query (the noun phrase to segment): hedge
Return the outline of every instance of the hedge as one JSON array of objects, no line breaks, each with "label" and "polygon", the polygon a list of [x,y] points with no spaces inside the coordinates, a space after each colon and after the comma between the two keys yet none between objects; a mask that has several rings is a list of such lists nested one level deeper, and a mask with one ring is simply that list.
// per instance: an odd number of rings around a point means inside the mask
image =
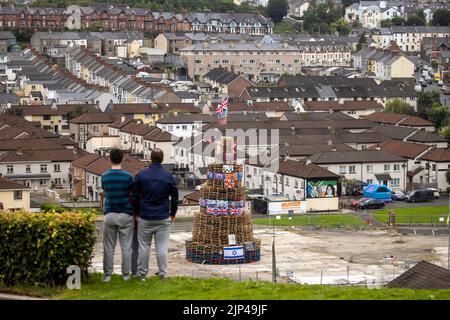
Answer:
[{"label": "hedge", "polygon": [[42,203],[40,209],[42,210],[40,211],[47,212],[54,211],[57,213],[61,213],[65,211],[65,209],[55,204],[51,203]]},{"label": "hedge", "polygon": [[18,212],[8,212],[0,213],[0,284],[8,286],[19,285],[45,285],[54,286],[64,284],[69,276],[66,272],[69,265],[76,265],[80,267],[83,276],[87,276],[87,272],[93,252],[94,245],[96,240],[95,234],[96,230],[94,222],[95,215],[87,213],[73,212],[58,213],[54,212],[42,213],[32,213],[22,211]]}]

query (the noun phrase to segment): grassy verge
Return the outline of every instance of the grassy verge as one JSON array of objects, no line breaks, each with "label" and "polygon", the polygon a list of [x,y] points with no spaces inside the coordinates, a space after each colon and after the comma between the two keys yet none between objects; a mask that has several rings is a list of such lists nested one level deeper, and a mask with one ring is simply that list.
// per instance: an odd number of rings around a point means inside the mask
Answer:
[{"label": "grassy verge", "polygon": [[[411,224],[446,224],[447,219],[448,215],[448,206],[429,206],[427,207],[396,208],[394,209],[395,215],[395,219],[396,223]],[[384,223],[388,223],[389,219],[389,209],[383,209],[385,210],[380,210],[373,213],[373,217],[377,220]]]},{"label": "grassy verge", "polygon": [[294,216],[291,220],[286,216],[281,216],[281,219],[276,219],[275,216],[270,218],[254,219],[254,224],[266,225],[270,225],[275,224],[275,226],[313,226],[321,228],[337,228],[354,229],[356,228],[361,229],[368,228],[367,224],[364,220],[359,217],[354,215],[340,214],[315,214],[311,215],[310,214],[306,215],[302,215]]},{"label": "grassy verge", "polygon": [[52,292],[46,291],[38,291],[45,296],[55,299],[113,299],[146,299],[150,300],[183,299],[195,300],[204,299],[210,300],[257,299],[271,300],[290,299],[333,299],[350,300],[365,299],[370,300],[389,299],[439,299],[446,300],[450,299],[450,290],[424,290],[390,289],[386,288],[378,289],[373,289],[350,287],[286,284],[275,284],[268,282],[237,282],[227,279],[202,279],[183,277],[174,277],[163,280],[153,277],[144,282],[133,279],[129,282],[124,282],[120,276],[114,276],[110,283],[101,283],[101,274],[93,274],[90,281],[82,284],[81,290],[75,290],[57,289]]}]

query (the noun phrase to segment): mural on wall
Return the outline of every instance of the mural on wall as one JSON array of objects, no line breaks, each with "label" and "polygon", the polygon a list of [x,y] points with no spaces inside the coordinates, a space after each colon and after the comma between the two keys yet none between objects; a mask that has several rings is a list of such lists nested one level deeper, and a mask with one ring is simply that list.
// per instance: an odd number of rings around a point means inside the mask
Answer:
[{"label": "mural on wall", "polygon": [[336,197],[337,195],[337,181],[335,180],[320,180],[316,181],[308,181],[307,184],[307,197],[310,198],[319,198]]}]

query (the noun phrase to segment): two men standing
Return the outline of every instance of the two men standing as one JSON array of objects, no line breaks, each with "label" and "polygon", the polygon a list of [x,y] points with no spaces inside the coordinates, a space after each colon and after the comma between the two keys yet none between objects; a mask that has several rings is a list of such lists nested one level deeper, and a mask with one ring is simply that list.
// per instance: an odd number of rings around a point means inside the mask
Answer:
[{"label": "two men standing", "polygon": [[139,277],[144,281],[148,273],[150,250],[153,237],[155,238],[156,253],[158,268],[157,274],[161,279],[167,276],[167,256],[169,239],[172,225],[175,220],[178,202],[178,190],[176,182],[172,175],[163,169],[162,164],[164,155],[161,149],[154,149],[151,154],[151,165],[137,174],[134,180],[131,174],[121,168],[121,164],[123,160],[123,151],[114,148],[110,153],[110,159],[113,167],[102,175],[102,185],[105,195],[105,214],[103,236],[104,234],[104,282],[110,281],[113,270],[115,245],[118,236],[122,251],[122,274],[125,281],[130,280],[132,253],[132,243],[134,226],[133,211],[137,214],[138,261],[137,272]]}]

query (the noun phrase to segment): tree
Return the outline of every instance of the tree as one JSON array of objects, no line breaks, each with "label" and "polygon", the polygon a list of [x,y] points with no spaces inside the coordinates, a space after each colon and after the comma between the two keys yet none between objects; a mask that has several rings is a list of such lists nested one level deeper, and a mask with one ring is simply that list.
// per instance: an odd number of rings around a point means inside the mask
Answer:
[{"label": "tree", "polygon": [[387,28],[391,26],[392,22],[390,19],[385,19],[380,21],[380,26],[384,28]]},{"label": "tree", "polygon": [[425,118],[427,114],[427,110],[432,107],[434,103],[440,104],[440,95],[439,91],[434,90],[432,91],[426,91],[419,93],[417,101],[417,107],[419,115]]},{"label": "tree", "polygon": [[330,24],[330,28],[332,33],[336,33],[336,32],[341,36],[346,36],[350,33],[351,29],[350,24],[349,26],[348,22],[343,19],[340,19]]},{"label": "tree", "polygon": [[363,45],[366,44],[367,44],[366,33],[367,32],[363,32],[360,36],[356,47],[357,51],[360,51],[361,50]]},{"label": "tree", "polygon": [[448,125],[444,127],[439,130],[439,135],[444,138],[450,141],[450,125]]},{"label": "tree", "polygon": [[405,24],[405,19],[401,17],[397,16],[391,19],[391,23],[395,26],[401,26]]},{"label": "tree", "polygon": [[414,112],[414,108],[406,102],[403,101],[399,99],[394,99],[394,100],[387,102],[386,105],[385,112],[395,113],[402,114],[411,114]]},{"label": "tree", "polygon": [[266,13],[273,21],[275,23],[282,21],[285,16],[287,15],[288,9],[288,4],[287,0],[269,0],[266,10]]},{"label": "tree", "polygon": [[444,9],[437,9],[433,14],[433,23],[434,25],[445,26],[449,26],[450,22],[450,10]]},{"label": "tree", "polygon": [[96,31],[101,31],[103,28],[104,27],[102,22],[100,21],[94,21],[92,22],[91,22],[88,28],[91,31],[98,32]]},{"label": "tree", "polygon": [[406,21],[406,25],[409,26],[425,26],[426,24],[426,23],[425,19],[416,15],[415,15],[408,17]]},{"label": "tree", "polygon": [[444,126],[448,124],[448,120],[450,115],[450,110],[446,107],[442,105],[439,103],[434,103],[431,108],[429,108],[426,112],[428,120],[434,123],[437,129],[439,129]]}]

